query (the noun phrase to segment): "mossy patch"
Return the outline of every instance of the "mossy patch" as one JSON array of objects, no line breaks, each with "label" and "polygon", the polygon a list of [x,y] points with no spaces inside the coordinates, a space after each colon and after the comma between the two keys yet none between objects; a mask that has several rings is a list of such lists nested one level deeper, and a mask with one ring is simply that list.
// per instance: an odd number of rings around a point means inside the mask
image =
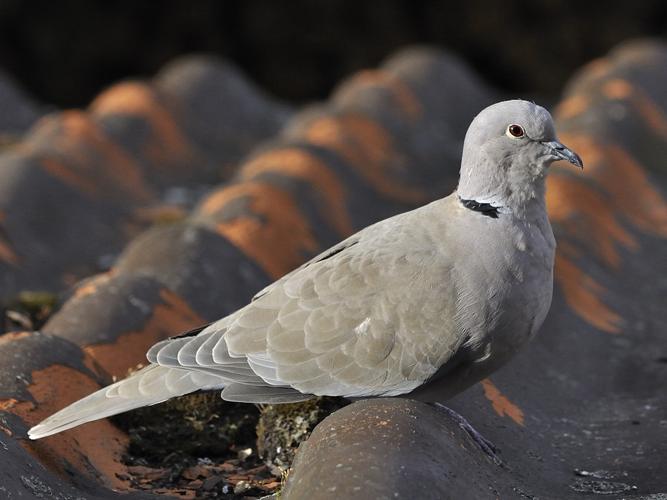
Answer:
[{"label": "mossy patch", "polygon": [[348,404],[344,398],[320,397],[303,402],[290,404],[268,405],[262,407],[257,428],[257,447],[259,456],[263,458],[268,465],[285,471],[290,467],[300,443],[306,440],[317,424],[334,411]]}]

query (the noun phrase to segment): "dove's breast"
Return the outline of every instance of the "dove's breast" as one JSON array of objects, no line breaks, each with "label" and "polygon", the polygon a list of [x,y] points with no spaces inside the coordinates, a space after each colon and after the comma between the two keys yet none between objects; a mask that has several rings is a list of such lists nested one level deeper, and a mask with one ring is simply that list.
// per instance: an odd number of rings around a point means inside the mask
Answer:
[{"label": "dove's breast", "polygon": [[539,329],[550,307],[553,287],[554,238],[546,215],[529,221],[513,219],[510,214],[494,219],[476,214],[462,213],[470,219],[461,226],[467,230],[453,236],[459,238],[462,255],[457,256],[454,274],[457,302],[455,328],[466,339],[454,364],[465,365],[465,370],[460,369],[451,377],[456,379],[457,391],[476,382],[507,362]]},{"label": "dove's breast", "polygon": [[488,333],[492,349],[501,360],[507,360],[516,350],[533,336],[542,324],[551,305],[553,289],[553,270],[555,250],[555,242],[549,222],[546,216],[529,222],[524,220],[514,222],[510,231],[512,239],[505,254],[504,276],[508,283],[494,328]]}]

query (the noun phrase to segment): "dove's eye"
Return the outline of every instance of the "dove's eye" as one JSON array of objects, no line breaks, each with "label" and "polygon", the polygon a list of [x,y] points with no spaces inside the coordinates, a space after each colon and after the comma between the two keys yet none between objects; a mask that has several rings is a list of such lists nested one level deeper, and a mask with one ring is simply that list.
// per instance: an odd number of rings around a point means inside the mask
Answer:
[{"label": "dove's eye", "polygon": [[520,138],[524,136],[525,134],[524,129],[520,126],[516,124],[512,124],[508,126],[506,134],[510,137],[515,138]]}]

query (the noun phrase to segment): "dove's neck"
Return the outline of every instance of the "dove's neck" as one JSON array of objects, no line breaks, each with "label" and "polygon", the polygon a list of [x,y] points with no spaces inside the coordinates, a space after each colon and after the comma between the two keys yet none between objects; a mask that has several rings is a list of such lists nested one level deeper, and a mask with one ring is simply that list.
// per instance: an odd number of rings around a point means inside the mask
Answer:
[{"label": "dove's neck", "polygon": [[470,200],[481,205],[489,205],[495,208],[499,214],[507,213],[523,219],[531,219],[545,214],[545,181],[546,169],[516,170],[510,169],[501,173],[499,168],[495,166],[491,169],[462,169],[460,180],[457,189],[457,194],[461,200]]},{"label": "dove's neck", "polygon": [[508,185],[501,189],[473,190],[468,189],[464,183],[460,183],[457,189],[457,194],[464,204],[473,207],[477,205],[494,209],[499,214],[511,214],[522,219],[530,219],[541,216],[546,213],[545,202],[545,188],[544,177],[528,183],[524,182],[514,186]]}]

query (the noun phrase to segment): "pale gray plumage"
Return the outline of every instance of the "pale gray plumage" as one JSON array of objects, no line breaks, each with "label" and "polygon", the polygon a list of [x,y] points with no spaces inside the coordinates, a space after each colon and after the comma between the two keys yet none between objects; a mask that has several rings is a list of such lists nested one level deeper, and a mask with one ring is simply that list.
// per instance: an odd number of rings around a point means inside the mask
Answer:
[{"label": "pale gray plumage", "polygon": [[28,431],[34,440],[103,417],[201,389],[221,388],[224,400],[279,403],[304,400],[316,395],[360,397],[405,395],[440,401],[471,385],[505,363],[541,326],[551,302],[555,242],[545,209],[544,180],[550,162],[563,158],[581,167],[581,159],[557,141],[549,112],[531,102],[517,100],[498,103],[482,111],[472,122],[465,139],[459,188],[450,196],[367,227],[261,291],[250,304],[203,329],[199,334],[157,343],[147,354],[150,365],[120,382],[103,389],[58,412]]}]

